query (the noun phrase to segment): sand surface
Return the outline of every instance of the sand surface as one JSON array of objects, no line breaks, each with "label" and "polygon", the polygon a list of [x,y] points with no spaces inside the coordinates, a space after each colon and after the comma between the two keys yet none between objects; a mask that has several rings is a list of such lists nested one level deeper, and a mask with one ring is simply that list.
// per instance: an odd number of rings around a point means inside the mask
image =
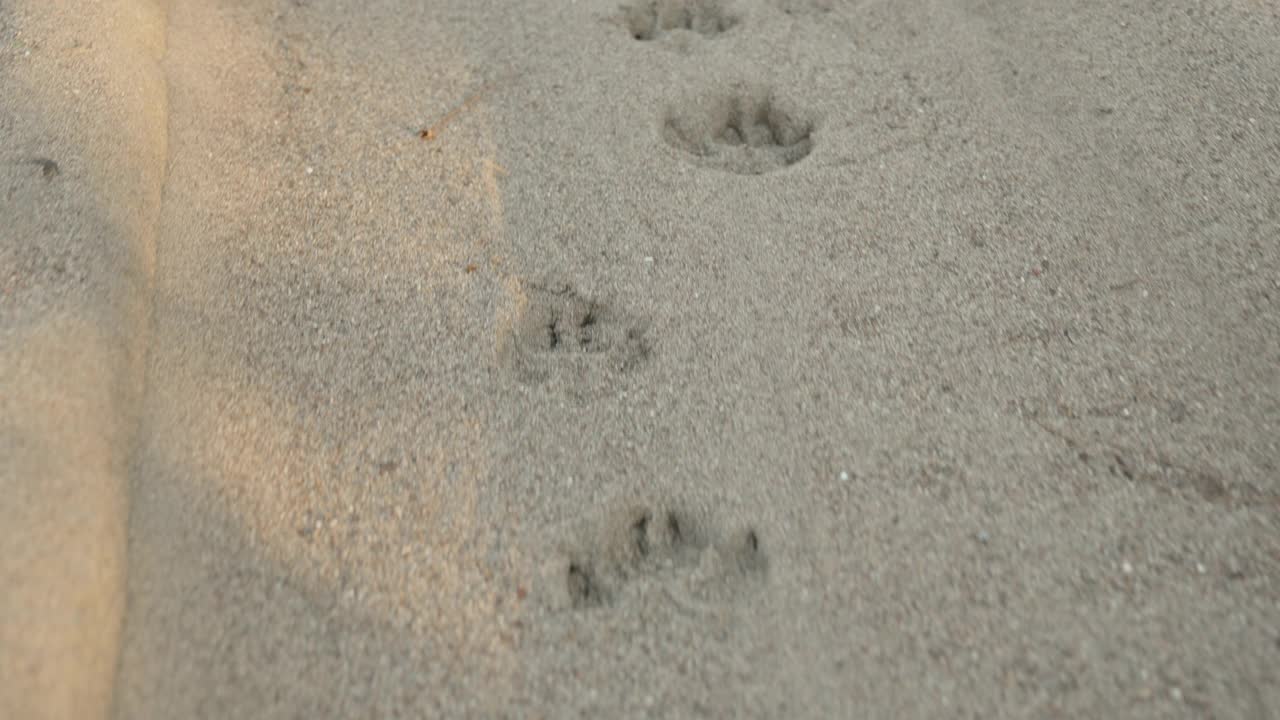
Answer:
[{"label": "sand surface", "polygon": [[1280,9],[1266,1],[738,0],[731,2],[392,0],[9,0],[0,6],[0,718],[539,717],[1275,717],[1280,708]]}]

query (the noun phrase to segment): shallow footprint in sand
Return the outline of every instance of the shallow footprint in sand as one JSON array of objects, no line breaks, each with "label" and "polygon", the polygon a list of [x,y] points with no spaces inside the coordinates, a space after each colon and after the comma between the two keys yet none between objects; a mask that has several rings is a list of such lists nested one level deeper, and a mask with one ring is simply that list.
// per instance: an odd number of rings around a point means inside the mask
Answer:
[{"label": "shallow footprint in sand", "polygon": [[514,321],[501,335],[498,349],[500,361],[522,381],[531,384],[545,382],[558,375],[568,375],[568,379],[585,384],[636,369],[649,355],[649,347],[642,324],[629,315],[604,302],[584,296],[567,284],[544,284],[524,282],[520,288]]},{"label": "shallow footprint in sand", "polygon": [[711,37],[727,31],[736,25],[740,19],[728,10],[724,0],[638,0],[622,8],[624,23],[635,39],[645,41],[656,40],[674,31],[690,31],[706,37]]},{"label": "shallow footprint in sand", "polygon": [[748,582],[761,580],[767,572],[768,565],[759,534],[750,527],[721,538],[698,523],[692,515],[670,507],[634,505],[613,513],[591,538],[572,553],[563,571],[564,592],[570,607],[581,609],[614,606],[631,583],[646,585],[686,612],[697,612],[709,606],[735,600],[743,595]]},{"label": "shallow footprint in sand", "polygon": [[727,93],[709,96],[673,107],[663,122],[662,135],[669,145],[682,151],[695,163],[705,167],[741,174],[759,175],[792,165],[804,159],[813,149],[812,124],[781,107],[771,94],[759,89],[740,88]]},{"label": "shallow footprint in sand", "polygon": [[776,0],[776,7],[785,14],[793,17],[820,16],[830,12],[834,9],[834,0]]}]

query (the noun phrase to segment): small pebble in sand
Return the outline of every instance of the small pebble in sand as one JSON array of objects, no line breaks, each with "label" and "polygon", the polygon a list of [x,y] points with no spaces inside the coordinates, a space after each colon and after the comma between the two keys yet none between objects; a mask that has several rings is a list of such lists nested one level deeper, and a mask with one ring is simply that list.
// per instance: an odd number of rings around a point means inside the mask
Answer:
[{"label": "small pebble in sand", "polygon": [[59,165],[53,160],[46,158],[34,158],[31,162],[41,168],[42,176],[47,180],[57,176],[61,174]]}]

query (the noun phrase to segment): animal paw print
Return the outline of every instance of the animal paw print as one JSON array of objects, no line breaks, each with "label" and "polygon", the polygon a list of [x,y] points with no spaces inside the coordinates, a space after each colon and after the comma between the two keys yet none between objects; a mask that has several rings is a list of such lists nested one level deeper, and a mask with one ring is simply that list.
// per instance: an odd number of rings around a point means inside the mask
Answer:
[{"label": "animal paw print", "polygon": [[819,16],[831,12],[834,5],[834,0],[776,0],[776,6],[785,14],[791,16]]},{"label": "animal paw print", "polygon": [[524,381],[531,383],[545,382],[557,374],[568,373],[580,376],[592,374],[600,376],[630,372],[647,358],[649,350],[642,325],[605,303],[585,297],[566,284],[552,285],[526,283],[522,286],[516,320],[504,336],[500,349],[501,360]]},{"label": "animal paw print", "polygon": [[689,31],[708,38],[727,31],[738,23],[738,18],[727,11],[724,3],[720,0],[641,0],[624,8],[624,21],[634,38],[643,41],[657,40],[674,31]]},{"label": "animal paw print", "polygon": [[742,594],[747,583],[760,580],[767,571],[767,563],[759,535],[754,529],[746,529],[725,538],[716,538],[686,514],[667,508],[635,507],[618,515],[605,526],[602,536],[579,551],[568,563],[564,578],[566,592],[572,608],[583,609],[614,606],[631,583],[659,584],[670,599],[687,609],[705,599],[716,601],[732,600]]},{"label": "animal paw print", "polygon": [[778,170],[798,162],[808,155],[812,148],[812,125],[794,114],[783,109],[768,92],[740,88],[733,92],[688,103],[669,112],[663,130],[664,137],[669,145],[682,151],[696,164],[733,173],[756,175]]}]

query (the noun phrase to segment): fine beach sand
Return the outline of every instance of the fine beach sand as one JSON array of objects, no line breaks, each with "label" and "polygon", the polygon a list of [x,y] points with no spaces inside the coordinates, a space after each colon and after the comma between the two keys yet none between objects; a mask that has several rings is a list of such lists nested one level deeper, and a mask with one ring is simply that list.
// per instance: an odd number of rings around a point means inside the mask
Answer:
[{"label": "fine beach sand", "polygon": [[8,0],[0,3],[0,718],[599,717],[1271,717],[1280,712],[1280,92],[1280,10],[1269,1],[617,0]]}]

